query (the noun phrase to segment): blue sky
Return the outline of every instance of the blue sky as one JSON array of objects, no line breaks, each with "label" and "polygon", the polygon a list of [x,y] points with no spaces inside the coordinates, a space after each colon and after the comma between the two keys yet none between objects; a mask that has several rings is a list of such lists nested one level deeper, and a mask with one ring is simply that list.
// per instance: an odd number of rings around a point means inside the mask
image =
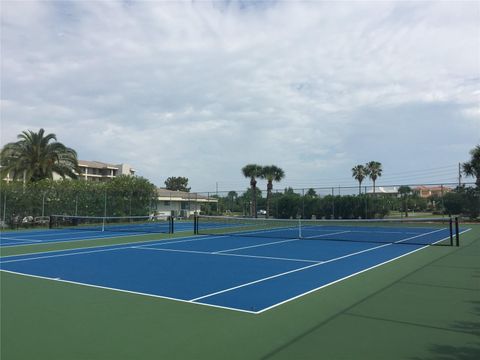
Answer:
[{"label": "blue sky", "polygon": [[274,164],[285,169],[286,179],[276,187],[312,187],[356,185],[350,174],[353,166],[375,159],[383,164],[384,172],[377,184],[456,182],[458,163],[468,160],[468,151],[480,142],[480,6],[478,2],[209,2],[79,1],[75,2],[3,1],[1,14],[1,145],[15,140],[16,135],[26,129],[37,130],[41,127],[56,134],[61,142],[77,150],[80,159],[131,164],[141,174],[160,186],[168,176],[187,176],[194,191],[240,190],[249,186],[239,170],[248,163]]}]

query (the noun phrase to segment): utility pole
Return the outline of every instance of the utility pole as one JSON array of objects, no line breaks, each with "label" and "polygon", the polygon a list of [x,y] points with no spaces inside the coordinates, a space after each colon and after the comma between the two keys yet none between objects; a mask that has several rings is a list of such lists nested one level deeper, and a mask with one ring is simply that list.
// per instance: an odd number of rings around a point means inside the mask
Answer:
[{"label": "utility pole", "polygon": [[462,176],[461,171],[461,163],[459,163],[458,166],[458,186],[461,187],[461,180]]}]

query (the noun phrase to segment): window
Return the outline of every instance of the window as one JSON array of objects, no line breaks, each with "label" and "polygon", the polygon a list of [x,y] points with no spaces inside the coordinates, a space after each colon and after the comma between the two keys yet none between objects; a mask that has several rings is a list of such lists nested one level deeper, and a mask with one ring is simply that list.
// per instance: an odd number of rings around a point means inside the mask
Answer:
[{"label": "window", "polygon": [[164,201],[164,205],[166,206],[170,206],[170,201]]}]

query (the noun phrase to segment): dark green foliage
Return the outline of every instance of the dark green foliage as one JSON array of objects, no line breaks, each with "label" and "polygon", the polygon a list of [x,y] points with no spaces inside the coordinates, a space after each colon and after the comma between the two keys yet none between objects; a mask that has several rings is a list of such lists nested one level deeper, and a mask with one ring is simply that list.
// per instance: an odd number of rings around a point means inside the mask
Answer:
[{"label": "dark green foliage", "polygon": [[146,179],[141,177],[125,176],[119,176],[107,182],[93,182],[74,180],[53,181],[48,179],[25,184],[17,181],[8,183],[1,182],[0,203],[1,220],[9,220],[15,214],[21,217],[28,216],[36,217],[57,214],[88,216],[103,216],[106,212],[106,216],[124,216],[147,215],[156,200],[155,186]]},{"label": "dark green foliage", "polygon": [[315,218],[337,219],[374,218],[384,218],[394,207],[397,201],[384,197],[375,197],[368,195],[361,195],[357,196],[353,195],[337,196],[328,195],[323,197],[312,196],[308,192],[304,196],[295,192],[291,189],[286,189],[283,194],[274,194],[273,199],[273,216],[279,218],[294,218],[301,217],[306,219]]},{"label": "dark green foliage", "polygon": [[408,217],[408,198],[411,193],[412,193],[412,189],[408,186],[400,186],[398,190],[398,194],[401,196],[402,202],[403,212],[405,213],[405,217]]},{"label": "dark green foliage", "polygon": [[471,156],[471,160],[468,162],[462,164],[462,168],[465,175],[468,176],[474,177],[476,180],[476,185],[479,190],[480,188],[480,145],[477,145],[475,148],[470,151]]},{"label": "dark green foliage", "polygon": [[302,216],[302,197],[298,194],[297,194],[292,191],[287,191],[284,195],[278,199],[277,203],[278,205],[276,217],[280,218],[296,218]]},{"label": "dark green foliage", "polygon": [[170,177],[165,181],[166,189],[174,191],[179,191],[190,192],[191,187],[188,187],[188,178],[184,177]]},{"label": "dark green foliage", "polygon": [[308,189],[305,195],[308,196],[313,197],[317,197],[317,195],[316,191],[312,188],[311,188],[309,189]]},{"label": "dark green foliage", "polygon": [[450,215],[458,215],[460,214],[469,217],[473,219],[478,218],[480,211],[480,190],[463,186],[461,187],[457,187],[454,191],[446,193],[443,198],[444,205],[446,213]]}]

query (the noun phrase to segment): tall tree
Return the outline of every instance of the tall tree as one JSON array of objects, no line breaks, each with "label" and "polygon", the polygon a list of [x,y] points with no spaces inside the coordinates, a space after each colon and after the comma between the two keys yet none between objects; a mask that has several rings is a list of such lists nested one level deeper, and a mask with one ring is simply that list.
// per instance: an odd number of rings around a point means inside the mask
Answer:
[{"label": "tall tree", "polygon": [[317,197],[317,193],[316,193],[315,189],[311,188],[309,188],[305,194],[305,195],[313,198]]},{"label": "tall tree", "polygon": [[226,201],[229,203],[227,205],[229,206],[226,208],[232,212],[235,211],[236,206],[238,197],[238,193],[235,191],[229,191],[226,197]]},{"label": "tall tree", "polygon": [[479,190],[480,188],[480,145],[477,145],[475,148],[470,151],[471,156],[471,160],[462,164],[462,169],[465,175],[467,176],[471,176],[476,178],[476,185]]},{"label": "tall tree", "polygon": [[379,162],[375,161],[371,161],[366,164],[367,174],[367,176],[372,180],[373,184],[373,192],[375,195],[375,183],[378,177],[381,177],[382,173],[382,164]]},{"label": "tall tree", "polygon": [[52,133],[45,135],[45,131],[43,128],[36,132],[30,130],[21,132],[17,137],[19,141],[6,144],[0,152],[1,175],[3,179],[8,174],[14,179],[22,179],[35,182],[44,179],[52,179],[54,172],[63,178],[68,177],[76,179],[79,171],[77,153],[72,149],[57,141],[56,135]]},{"label": "tall tree", "polygon": [[354,177],[359,183],[359,194],[361,194],[361,185],[363,181],[367,175],[367,170],[365,166],[363,165],[358,165],[352,168],[352,177]]},{"label": "tall tree", "polygon": [[191,188],[189,187],[188,186],[188,178],[184,177],[170,177],[164,182],[166,186],[166,189],[174,191],[180,191],[189,192]]},{"label": "tall tree", "polygon": [[270,216],[271,198],[273,186],[273,181],[279,182],[285,177],[285,173],[282,169],[274,165],[262,167],[262,171],[259,177],[267,180],[267,207],[266,212],[267,218]]},{"label": "tall tree", "polygon": [[257,183],[256,178],[260,177],[262,173],[262,167],[256,164],[248,164],[242,168],[242,172],[243,174],[246,178],[250,178],[250,185],[252,192],[252,197],[251,204],[250,208],[251,216],[257,217],[256,194],[256,185]]},{"label": "tall tree", "polygon": [[403,210],[405,214],[405,217],[408,217],[408,196],[412,193],[412,189],[408,186],[400,186],[398,189],[398,193],[401,197],[402,198]]}]

